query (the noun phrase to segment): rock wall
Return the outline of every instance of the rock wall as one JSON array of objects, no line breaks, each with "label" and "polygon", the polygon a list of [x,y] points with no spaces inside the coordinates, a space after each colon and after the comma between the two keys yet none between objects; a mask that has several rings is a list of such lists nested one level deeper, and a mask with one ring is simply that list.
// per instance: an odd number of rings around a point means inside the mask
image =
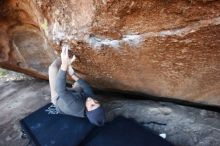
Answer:
[{"label": "rock wall", "polygon": [[54,53],[48,43],[47,39],[44,34],[41,30],[36,15],[40,15],[34,7],[33,3],[31,1],[9,0],[0,1],[0,61],[0,66],[4,68],[9,69],[16,71],[21,72],[40,78],[47,79],[47,71],[48,65],[55,57]]},{"label": "rock wall", "polygon": [[180,1],[148,0],[104,0],[100,1],[96,0],[69,0],[65,1],[59,0],[54,1],[48,0],[31,0],[25,1],[15,0],[1,1],[0,33],[1,41],[0,66],[11,69],[30,74],[36,77],[47,78],[47,67],[56,56],[54,50],[59,53],[62,42],[66,42],[72,47],[72,53],[76,54],[78,58],[77,62],[73,66],[78,71],[79,75],[87,80],[95,87],[101,89],[129,91],[138,92],[159,96],[186,100],[214,105],[220,105],[220,1],[216,0],[184,0]]}]

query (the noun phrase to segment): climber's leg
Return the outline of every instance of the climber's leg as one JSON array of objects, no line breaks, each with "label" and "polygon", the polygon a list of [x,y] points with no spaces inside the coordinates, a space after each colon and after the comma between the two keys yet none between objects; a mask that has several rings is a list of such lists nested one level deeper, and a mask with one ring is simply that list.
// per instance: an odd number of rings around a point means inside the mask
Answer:
[{"label": "climber's leg", "polygon": [[51,102],[54,104],[56,104],[56,101],[58,97],[58,95],[55,89],[56,77],[60,67],[61,63],[61,59],[59,58],[58,58],[49,66],[48,75],[49,73],[49,80],[51,95]]}]

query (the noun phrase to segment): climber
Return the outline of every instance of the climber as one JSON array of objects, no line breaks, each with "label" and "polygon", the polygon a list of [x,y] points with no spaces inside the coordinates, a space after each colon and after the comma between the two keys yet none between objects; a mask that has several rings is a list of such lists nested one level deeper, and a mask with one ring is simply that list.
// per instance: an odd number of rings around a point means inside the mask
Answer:
[{"label": "climber", "polygon": [[[75,72],[71,66],[71,65],[76,59],[75,55],[73,55],[72,59],[69,58],[68,49],[69,51],[69,46],[67,45],[63,45],[62,48],[61,58],[57,58],[49,67],[49,79],[51,94],[51,101],[54,105],[55,106],[58,113],[70,115],[78,117],[87,117],[90,122],[98,126],[102,126],[104,124],[105,120],[105,115],[104,111],[102,107],[95,96],[91,87],[85,80],[79,78],[75,73]],[[66,76],[67,72],[70,75],[75,82],[72,86],[72,88],[67,88],[66,85]]]}]

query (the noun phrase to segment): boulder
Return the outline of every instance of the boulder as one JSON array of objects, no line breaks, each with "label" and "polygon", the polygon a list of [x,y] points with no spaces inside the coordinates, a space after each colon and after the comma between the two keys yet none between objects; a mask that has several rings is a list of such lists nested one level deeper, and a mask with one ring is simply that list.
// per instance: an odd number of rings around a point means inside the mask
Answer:
[{"label": "boulder", "polygon": [[162,97],[172,98],[213,105],[220,105],[220,2],[217,0],[189,0],[175,1],[151,0],[145,1],[139,0],[135,1],[131,0],[105,0],[99,1],[77,0],[66,1],[58,0],[54,1],[46,0],[35,0],[29,1],[9,0],[7,1],[1,1],[0,32],[0,45],[1,49],[0,54],[0,66],[6,68],[18,71],[40,78],[47,79],[47,69],[49,65],[60,52],[60,47],[63,42],[68,43],[72,49],[72,53],[76,54],[78,59],[73,65],[81,77],[85,79],[95,87],[99,89],[137,92]]}]

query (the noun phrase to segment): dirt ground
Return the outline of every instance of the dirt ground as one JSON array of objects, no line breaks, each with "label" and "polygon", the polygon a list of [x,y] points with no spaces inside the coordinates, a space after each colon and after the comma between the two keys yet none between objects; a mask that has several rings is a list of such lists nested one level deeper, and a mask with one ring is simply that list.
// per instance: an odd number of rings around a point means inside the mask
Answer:
[{"label": "dirt ground", "polygon": [[[220,113],[191,107],[183,106],[167,102],[159,102],[147,100],[139,100],[123,99],[119,97],[110,97],[104,96],[103,105],[105,109],[108,120],[111,120],[118,115],[122,115],[126,117],[134,118],[143,125],[153,130],[158,134],[165,133],[168,141],[169,141],[179,146],[219,146],[220,142]],[[0,80],[0,107],[1,111],[0,116],[0,146],[24,146],[28,141],[21,139],[20,125],[19,120],[46,104],[50,102],[50,98],[49,85],[47,81],[25,78],[22,79],[18,77],[16,80],[6,80],[4,79]],[[163,125],[154,124],[157,122]]]}]

